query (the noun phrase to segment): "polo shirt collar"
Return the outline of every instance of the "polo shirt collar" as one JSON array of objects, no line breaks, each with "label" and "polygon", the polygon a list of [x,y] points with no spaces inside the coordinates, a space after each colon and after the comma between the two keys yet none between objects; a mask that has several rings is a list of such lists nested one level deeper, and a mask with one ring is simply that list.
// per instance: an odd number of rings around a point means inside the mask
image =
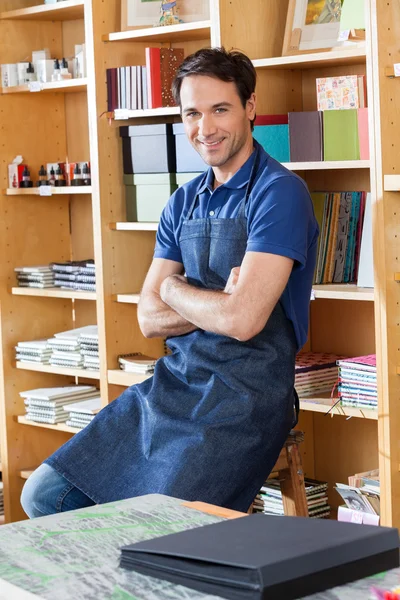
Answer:
[{"label": "polo shirt collar", "polygon": [[[247,160],[237,172],[226,182],[220,186],[230,189],[239,189],[245,187],[248,183],[255,158],[255,145],[253,151]],[[209,167],[206,173],[206,176],[202,185],[198,189],[198,194],[203,193],[207,188],[211,193],[213,192],[214,176],[213,168]]]}]

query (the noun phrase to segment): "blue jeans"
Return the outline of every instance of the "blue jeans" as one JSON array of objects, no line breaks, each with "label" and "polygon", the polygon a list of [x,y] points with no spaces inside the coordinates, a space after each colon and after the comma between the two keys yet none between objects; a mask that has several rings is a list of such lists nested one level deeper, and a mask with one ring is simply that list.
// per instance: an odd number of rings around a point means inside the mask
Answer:
[{"label": "blue jeans", "polygon": [[83,508],[95,505],[95,502],[72,484],[54,469],[46,464],[42,464],[35,470],[26,482],[22,491],[21,500],[22,507],[26,514],[31,518],[41,517],[51,514]]}]

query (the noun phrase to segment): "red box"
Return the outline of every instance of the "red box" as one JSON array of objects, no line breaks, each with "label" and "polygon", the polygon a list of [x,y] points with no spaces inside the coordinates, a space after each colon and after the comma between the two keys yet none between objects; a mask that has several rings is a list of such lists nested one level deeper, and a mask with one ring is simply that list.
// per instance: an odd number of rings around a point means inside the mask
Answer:
[{"label": "red box", "polygon": [[18,165],[16,164],[8,164],[8,188],[19,188],[22,181],[22,175],[24,170],[27,165],[23,164]]}]

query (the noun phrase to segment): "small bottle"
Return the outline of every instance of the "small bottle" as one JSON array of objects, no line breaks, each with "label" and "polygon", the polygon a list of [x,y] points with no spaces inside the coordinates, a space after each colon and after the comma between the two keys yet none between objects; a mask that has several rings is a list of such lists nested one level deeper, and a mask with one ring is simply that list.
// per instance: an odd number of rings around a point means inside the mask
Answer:
[{"label": "small bottle", "polygon": [[68,63],[65,58],[63,58],[61,64],[60,75],[60,79],[63,80],[71,79],[72,77],[71,73],[69,73],[68,68]]},{"label": "small bottle", "polygon": [[25,78],[26,82],[28,83],[36,80],[36,74],[35,76],[34,66],[29,61],[28,69],[27,67]]},{"label": "small bottle", "polygon": [[66,182],[63,170],[62,169],[59,165],[55,173],[55,187],[62,187],[66,186]]},{"label": "small bottle", "polygon": [[43,165],[41,165],[41,167],[38,173],[39,175],[39,179],[37,183],[38,188],[39,187],[41,186],[45,186],[49,185],[49,182],[47,178],[47,172]]},{"label": "small bottle", "polygon": [[90,186],[91,184],[91,178],[90,167],[86,162],[85,164],[82,171],[83,177],[83,185]]},{"label": "small bottle", "polygon": [[55,59],[54,61],[54,65],[52,77],[52,82],[59,81],[61,80],[60,69],[60,65],[58,59]]},{"label": "small bottle", "polygon": [[71,185],[74,186],[80,186],[84,185],[84,184],[79,163],[76,163],[74,169],[73,173],[73,177],[71,181]]},{"label": "small bottle", "polygon": [[51,166],[50,172],[49,183],[50,185],[55,186],[55,180],[56,180],[54,168],[52,167]]},{"label": "small bottle", "polygon": [[22,176],[22,180],[20,183],[20,188],[29,188],[33,187],[33,182],[32,182],[30,177],[30,173],[27,166],[25,166],[23,172]]}]

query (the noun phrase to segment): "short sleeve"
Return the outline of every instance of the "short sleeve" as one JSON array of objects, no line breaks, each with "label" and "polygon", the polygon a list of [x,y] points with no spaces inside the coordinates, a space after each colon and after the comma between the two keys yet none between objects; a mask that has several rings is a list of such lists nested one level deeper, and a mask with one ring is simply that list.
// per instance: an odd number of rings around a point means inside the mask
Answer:
[{"label": "short sleeve", "polygon": [[176,233],[177,223],[175,223],[173,207],[176,194],[175,192],[169,200],[162,212],[156,236],[156,242],[154,254],[154,258],[163,258],[176,261],[177,262],[182,262],[182,256],[176,240]]},{"label": "short sleeve", "polygon": [[318,233],[318,229],[309,192],[301,179],[294,176],[285,176],[276,179],[265,190],[258,193],[249,206],[248,221],[248,236],[247,251],[263,252],[281,255],[293,259],[303,268],[306,264],[308,249],[314,241]]}]

